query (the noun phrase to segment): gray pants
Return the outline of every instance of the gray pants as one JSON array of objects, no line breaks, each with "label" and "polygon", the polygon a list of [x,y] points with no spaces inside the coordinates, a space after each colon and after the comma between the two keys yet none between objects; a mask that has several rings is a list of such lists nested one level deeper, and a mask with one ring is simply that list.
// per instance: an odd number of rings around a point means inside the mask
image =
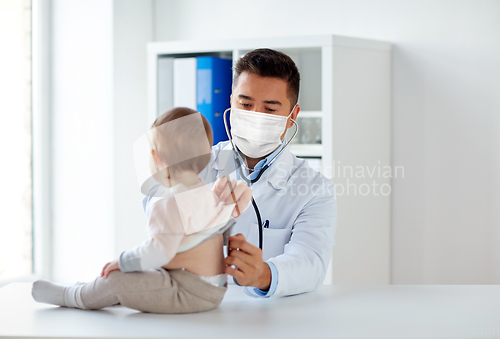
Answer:
[{"label": "gray pants", "polygon": [[112,271],[107,278],[99,277],[92,281],[85,284],[81,290],[81,300],[86,309],[99,309],[117,304],[141,311],[153,313],[189,313],[206,311],[217,308],[221,302],[228,286],[215,286],[203,280],[197,275],[181,269],[170,270],[160,269],[153,269],[149,271],[124,273],[120,271]]}]

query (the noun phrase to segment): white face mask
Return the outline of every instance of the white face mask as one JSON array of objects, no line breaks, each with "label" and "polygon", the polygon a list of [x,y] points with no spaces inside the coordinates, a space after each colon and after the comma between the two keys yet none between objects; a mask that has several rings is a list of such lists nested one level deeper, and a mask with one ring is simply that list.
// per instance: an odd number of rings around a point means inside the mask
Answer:
[{"label": "white face mask", "polygon": [[287,122],[296,105],[288,116],[283,116],[231,108],[230,120],[231,128],[231,133],[233,141],[240,151],[249,158],[259,158],[268,155],[282,143],[281,136],[285,131]]}]

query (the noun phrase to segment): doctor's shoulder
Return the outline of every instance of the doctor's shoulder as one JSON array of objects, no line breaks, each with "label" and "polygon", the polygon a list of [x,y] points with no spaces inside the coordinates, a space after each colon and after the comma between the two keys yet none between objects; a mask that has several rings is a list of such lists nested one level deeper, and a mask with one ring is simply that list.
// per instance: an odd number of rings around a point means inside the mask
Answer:
[{"label": "doctor's shoulder", "polygon": [[208,163],[205,167],[198,175],[202,180],[208,184],[213,184],[217,178],[217,174],[218,166],[217,162],[220,161],[219,156],[223,148],[227,145],[228,141],[222,141],[217,144],[212,146],[211,151],[211,155],[210,159]]},{"label": "doctor's shoulder", "polygon": [[220,169],[224,174],[228,174],[235,170],[234,159],[234,153],[232,149],[229,141],[222,141],[217,144],[212,146],[211,155],[209,162],[205,168],[199,173],[199,177],[203,179],[207,184],[213,184],[217,178],[217,175]]},{"label": "doctor's shoulder", "polygon": [[223,161],[232,161],[234,152],[231,146],[230,141],[222,141],[217,144],[213,146],[212,147],[212,152],[211,163],[215,163]]},{"label": "doctor's shoulder", "polygon": [[221,150],[225,148],[229,145],[230,141],[228,140],[224,141],[222,141],[218,143],[217,144],[212,146],[212,153],[217,153]]}]

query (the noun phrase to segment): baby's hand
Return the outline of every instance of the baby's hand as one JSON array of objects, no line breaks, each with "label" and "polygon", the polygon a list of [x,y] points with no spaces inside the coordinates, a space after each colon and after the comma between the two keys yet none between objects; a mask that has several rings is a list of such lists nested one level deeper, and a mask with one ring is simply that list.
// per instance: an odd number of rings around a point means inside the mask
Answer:
[{"label": "baby's hand", "polygon": [[[242,211],[246,208],[251,200],[252,196],[252,191],[250,187],[246,186],[242,180],[237,181],[233,179],[231,181],[231,185],[228,184],[228,181],[226,175],[216,181],[212,189],[215,194],[220,198],[220,200],[225,202],[225,204],[229,204],[236,203],[237,205],[233,211],[232,216],[236,218],[240,215]],[[231,192],[230,186],[231,186],[233,190],[233,195]]]},{"label": "baby's hand", "polygon": [[102,270],[101,275],[102,278],[103,276],[106,278],[108,277],[110,272],[117,270],[120,270],[117,260],[114,260],[111,262],[106,263]]}]

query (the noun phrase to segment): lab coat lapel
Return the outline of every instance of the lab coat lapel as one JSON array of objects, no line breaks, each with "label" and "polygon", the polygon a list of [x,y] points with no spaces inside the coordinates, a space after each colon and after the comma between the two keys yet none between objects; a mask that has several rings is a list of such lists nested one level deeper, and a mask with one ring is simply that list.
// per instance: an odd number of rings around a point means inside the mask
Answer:
[{"label": "lab coat lapel", "polygon": [[257,198],[265,194],[270,194],[269,189],[274,190],[279,190],[284,189],[290,177],[293,163],[294,160],[294,156],[288,149],[284,149],[282,153],[278,156],[274,162],[266,171],[262,176],[260,180],[252,186],[253,192],[254,197]]},{"label": "lab coat lapel", "polygon": [[285,148],[281,154],[277,157],[275,161],[268,169],[266,178],[270,185],[275,189],[279,190],[284,188],[289,179],[291,175],[293,170],[292,166],[294,161],[294,155],[290,152],[288,148]]}]

